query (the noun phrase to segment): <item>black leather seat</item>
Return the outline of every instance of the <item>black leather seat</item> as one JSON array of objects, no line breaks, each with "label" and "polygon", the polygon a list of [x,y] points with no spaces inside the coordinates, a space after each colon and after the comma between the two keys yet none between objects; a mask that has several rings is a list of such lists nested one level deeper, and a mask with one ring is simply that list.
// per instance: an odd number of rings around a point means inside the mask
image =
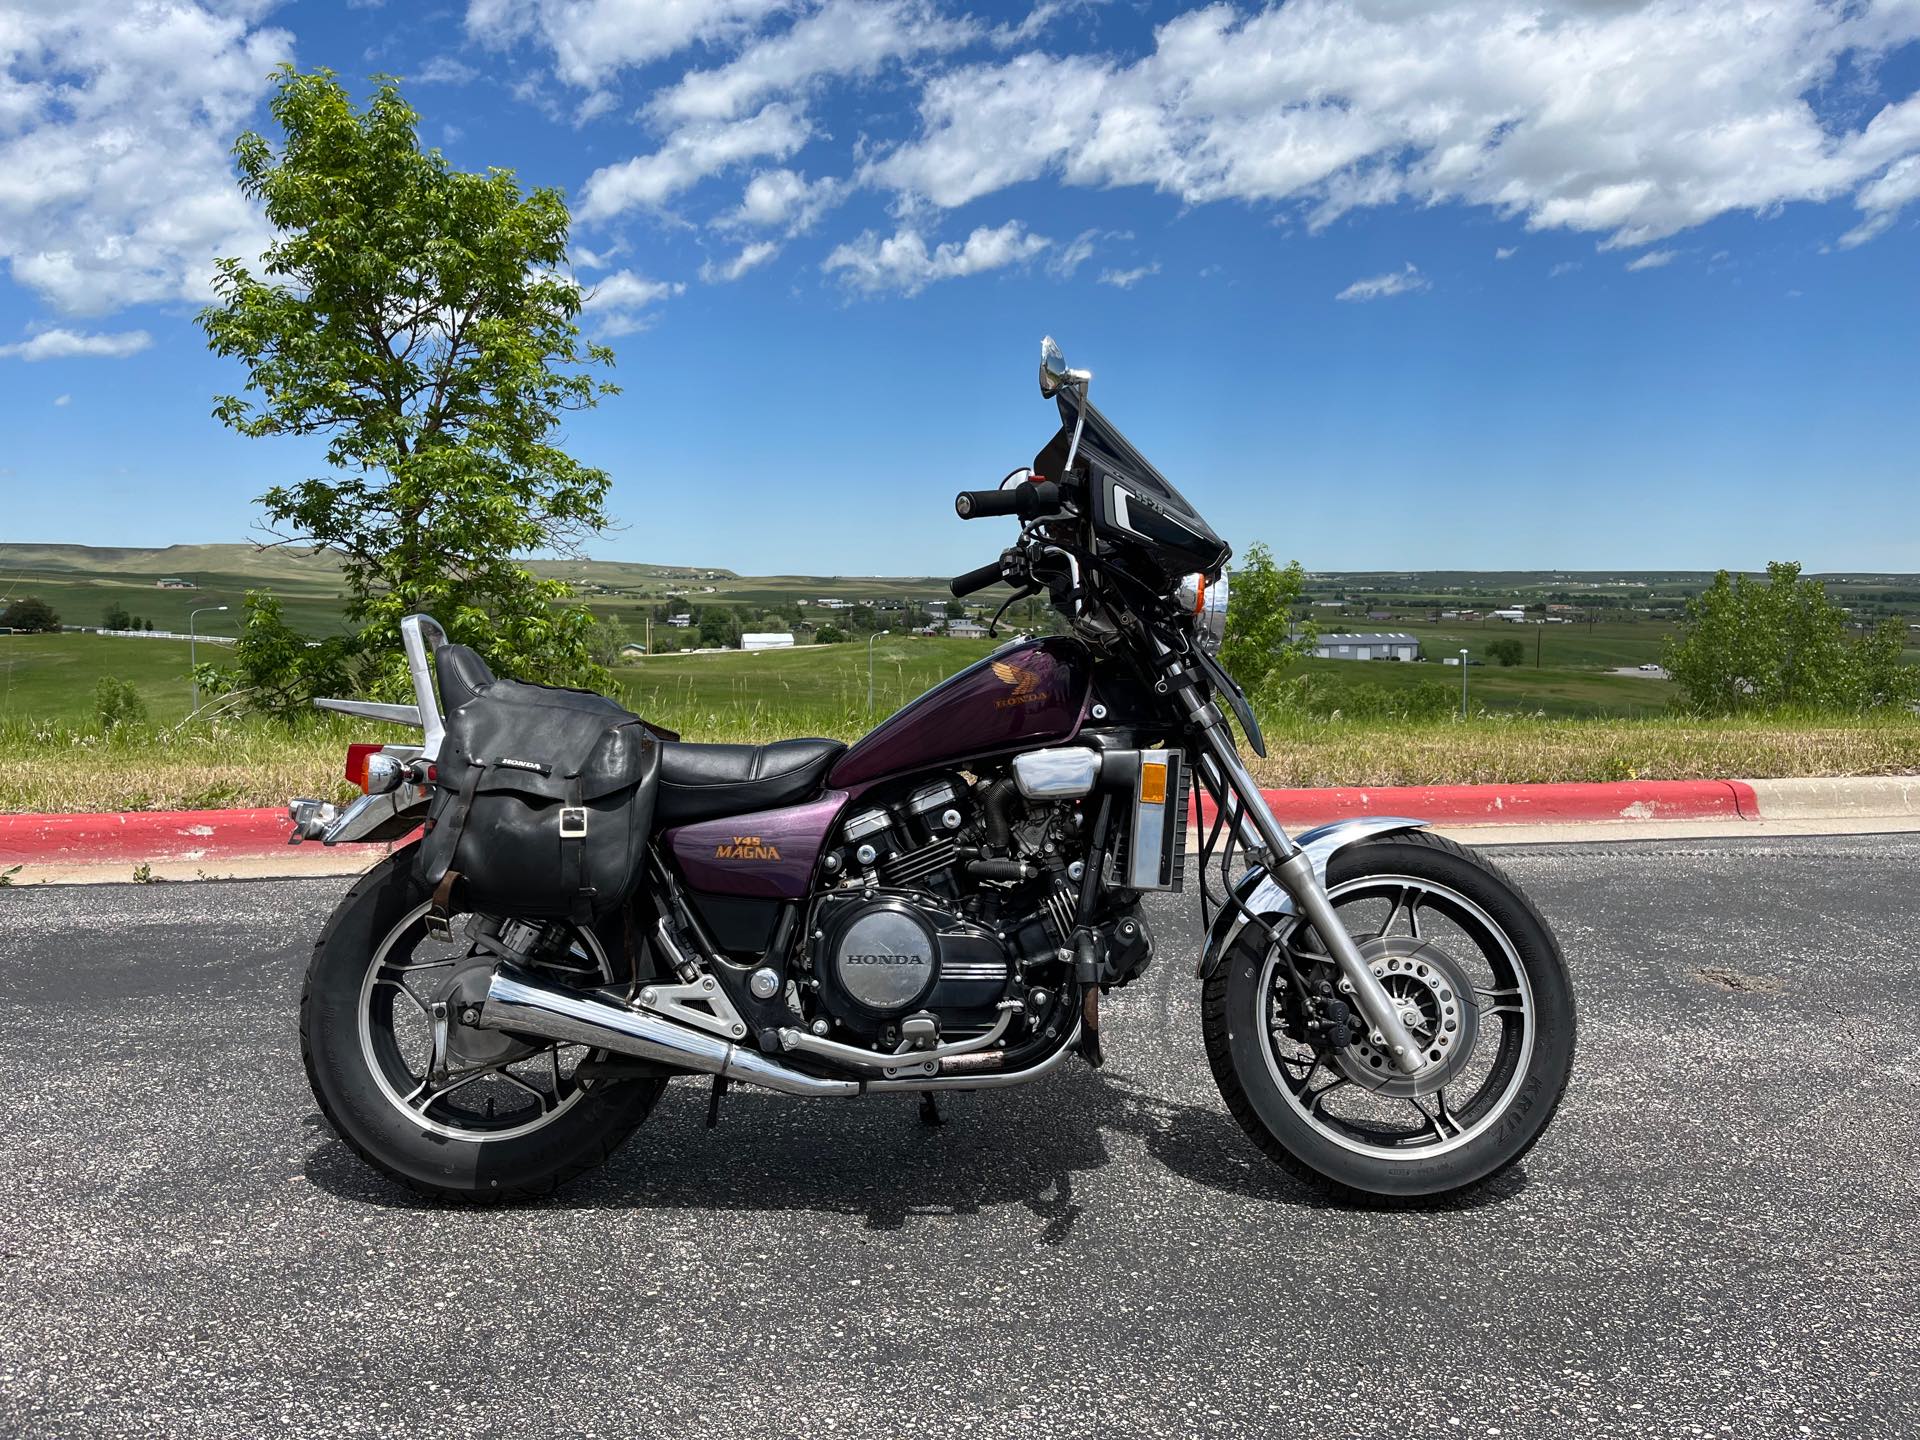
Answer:
[{"label": "black leather seat", "polygon": [[655,826],[664,827],[790,805],[806,799],[817,791],[833,763],[848,747],[842,742],[825,739],[793,739],[762,746],[673,742],[663,743],[655,810]]}]

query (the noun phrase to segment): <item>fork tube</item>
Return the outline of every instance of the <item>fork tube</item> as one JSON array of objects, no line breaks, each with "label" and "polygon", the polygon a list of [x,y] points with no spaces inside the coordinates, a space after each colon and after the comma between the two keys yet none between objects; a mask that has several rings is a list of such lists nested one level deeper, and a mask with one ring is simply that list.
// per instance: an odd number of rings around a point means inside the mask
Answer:
[{"label": "fork tube", "polygon": [[1339,917],[1309,857],[1288,836],[1267,805],[1259,787],[1239,755],[1219,707],[1202,694],[1197,684],[1182,684],[1186,667],[1176,659],[1165,670],[1168,686],[1181,701],[1211,759],[1226,778],[1263,842],[1267,871],[1292,897],[1307,921],[1319,935],[1351,990],[1360,1013],[1367,1022],[1372,1042],[1389,1053],[1398,1069],[1411,1074],[1424,1064],[1420,1048]]}]

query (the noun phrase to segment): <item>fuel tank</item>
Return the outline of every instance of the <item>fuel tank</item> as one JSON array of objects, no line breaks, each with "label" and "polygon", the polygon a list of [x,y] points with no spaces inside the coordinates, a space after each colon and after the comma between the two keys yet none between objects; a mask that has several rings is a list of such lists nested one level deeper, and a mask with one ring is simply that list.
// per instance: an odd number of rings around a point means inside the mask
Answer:
[{"label": "fuel tank", "polygon": [[837,790],[858,787],[887,776],[908,773],[973,757],[1065,740],[1077,733],[1084,719],[1090,691],[1093,656],[1081,642],[1066,636],[1013,643],[933,687],[876,727],[846,752],[836,764],[827,783]]}]

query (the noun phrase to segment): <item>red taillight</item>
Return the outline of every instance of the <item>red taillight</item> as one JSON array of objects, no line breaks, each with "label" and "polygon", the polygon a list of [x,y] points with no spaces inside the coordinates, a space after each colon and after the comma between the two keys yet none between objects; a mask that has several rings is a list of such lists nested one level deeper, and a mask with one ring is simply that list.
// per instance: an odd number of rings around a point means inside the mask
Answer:
[{"label": "red taillight", "polygon": [[368,759],[382,749],[382,744],[369,744],[353,744],[348,747],[344,770],[346,779],[366,793],[368,787]]}]

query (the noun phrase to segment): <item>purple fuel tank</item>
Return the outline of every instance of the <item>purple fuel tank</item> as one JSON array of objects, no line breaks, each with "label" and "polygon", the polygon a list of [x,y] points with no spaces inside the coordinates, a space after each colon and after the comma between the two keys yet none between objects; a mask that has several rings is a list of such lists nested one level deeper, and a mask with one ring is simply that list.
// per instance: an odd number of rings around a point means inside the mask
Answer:
[{"label": "purple fuel tank", "polygon": [[1082,723],[1088,700],[1092,661],[1086,647],[1072,638],[1055,637],[1010,645],[931,688],[863,737],[837,763],[828,780],[834,789],[851,789],[878,780],[972,757],[1072,738]]}]

